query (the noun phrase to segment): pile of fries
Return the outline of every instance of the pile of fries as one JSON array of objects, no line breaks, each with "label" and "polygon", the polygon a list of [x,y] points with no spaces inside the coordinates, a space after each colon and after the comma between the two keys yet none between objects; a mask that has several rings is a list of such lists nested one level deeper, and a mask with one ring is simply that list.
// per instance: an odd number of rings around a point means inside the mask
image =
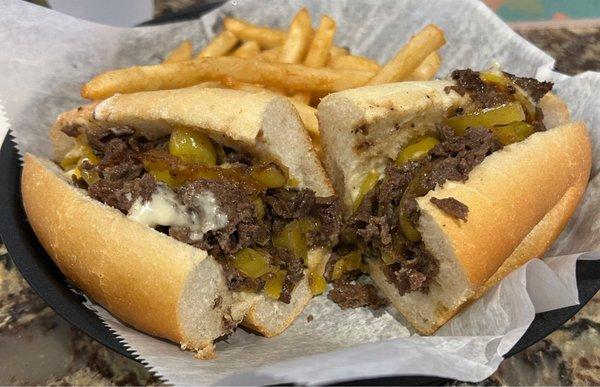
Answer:
[{"label": "pile of fries", "polygon": [[426,26],[409,40],[388,63],[382,66],[370,58],[352,55],[348,49],[334,45],[336,22],[327,15],[322,17],[315,31],[312,26],[311,16],[306,9],[301,9],[294,17],[287,31],[258,26],[242,20],[230,18],[224,20],[222,33],[216,37],[194,57],[194,49],[190,41],[184,41],[168,55],[160,65],[138,66],[111,71],[98,75],[83,86],[81,94],[85,99],[98,100],[107,98],[117,93],[130,93],[142,91],[183,88],[194,85],[229,88],[251,91],[270,91],[287,96],[295,106],[307,130],[318,144],[319,131],[315,107],[321,98],[329,93],[355,87],[410,80],[427,80],[433,78],[442,63],[438,51],[445,43],[443,31],[435,25]]}]

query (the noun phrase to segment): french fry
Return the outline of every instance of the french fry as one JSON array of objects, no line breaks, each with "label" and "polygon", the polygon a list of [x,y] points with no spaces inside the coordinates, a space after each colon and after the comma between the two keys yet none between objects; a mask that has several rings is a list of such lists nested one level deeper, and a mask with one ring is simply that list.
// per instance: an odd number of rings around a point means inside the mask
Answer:
[{"label": "french fry", "polygon": [[312,33],[311,20],[310,15],[306,9],[302,8],[295,16],[291,23],[279,56],[279,62],[286,63],[301,63],[305,56],[309,46]]},{"label": "french fry", "polygon": [[330,55],[333,56],[349,55],[349,51],[348,49],[343,47],[333,46],[330,51]]},{"label": "french fry", "polygon": [[267,90],[263,86],[255,84],[246,83],[240,82],[238,82],[233,88],[240,90],[257,93],[255,92],[263,92]]},{"label": "french fry", "polygon": [[211,57],[187,61],[147,66],[138,66],[110,71],[99,75],[95,77],[82,87],[81,96],[87,99],[104,99],[118,93],[131,93],[140,91],[182,88],[210,80],[220,80],[226,77],[242,82],[262,84],[268,87],[282,88],[287,90],[333,92],[364,85],[370,79],[374,76],[374,72],[355,70],[347,70],[324,68],[312,68],[301,65],[274,63],[231,57]]},{"label": "french fry", "polygon": [[319,129],[317,117],[316,113],[316,109],[304,103],[298,101],[293,98],[288,98],[296,108],[303,123],[305,127],[311,136],[315,137],[319,137]]},{"label": "french fry", "polygon": [[441,58],[438,52],[435,51],[425,58],[425,60],[412,72],[405,80],[420,81],[431,80],[435,75],[441,66]]},{"label": "french fry", "polygon": [[225,88],[225,84],[224,86],[221,82],[215,81],[205,81],[207,82],[203,82],[195,86],[195,87],[202,88]]},{"label": "french fry", "polygon": [[259,44],[261,48],[266,49],[281,46],[285,40],[287,35],[285,31],[257,26],[242,20],[231,18],[225,18],[224,23],[225,29],[231,32],[243,41],[255,41]]},{"label": "french fry", "polygon": [[234,34],[229,31],[225,31],[220,34],[208,45],[198,54],[197,58],[208,57],[217,57],[225,55],[237,44],[238,38]]},{"label": "french fry", "polygon": [[232,53],[232,56],[242,58],[253,58],[257,56],[260,52],[260,47],[257,42],[253,41],[248,41],[244,43],[237,49]]},{"label": "french fry", "polygon": [[262,51],[257,57],[257,59],[264,61],[271,62],[277,62],[281,52],[282,48],[282,46],[278,46],[280,47],[276,47]]},{"label": "french fry", "polygon": [[[336,25],[335,21],[326,15],[322,17],[318,28],[309,47],[308,51],[304,60],[304,65],[317,68],[324,67],[327,62],[329,56],[329,52],[333,44],[333,40],[336,29]],[[293,98],[298,101],[309,104],[311,100],[311,93],[305,91],[294,94]]]},{"label": "french fry", "polygon": [[328,60],[329,52],[333,45],[333,41],[336,30],[336,24],[334,20],[327,16],[323,16],[319,26],[309,47],[304,63],[306,66],[313,67],[324,67]]},{"label": "french fry", "polygon": [[424,28],[418,33],[412,37],[408,43],[403,47],[399,51],[394,58],[387,63],[367,84],[372,85],[398,81],[406,78],[422,63],[427,56],[441,47],[445,44],[445,39],[443,31],[437,26],[430,24]]},{"label": "french fry", "polygon": [[309,105],[312,97],[310,91],[300,91],[295,93],[290,97],[290,98],[297,102]]},{"label": "french fry", "polygon": [[328,67],[336,69],[346,69],[363,70],[377,72],[381,71],[381,67],[378,63],[371,59],[363,56],[347,55],[342,55],[338,56],[333,56],[329,58]]},{"label": "french fry", "polygon": [[[259,59],[271,62],[277,62],[282,48],[283,47],[280,46],[262,51],[258,56]],[[329,56],[330,58],[341,55],[349,55],[347,49],[335,46],[330,49]]]},{"label": "french fry", "polygon": [[184,39],[177,48],[170,52],[164,60],[163,63],[171,63],[183,61],[192,59],[193,48],[192,44],[188,41]]}]

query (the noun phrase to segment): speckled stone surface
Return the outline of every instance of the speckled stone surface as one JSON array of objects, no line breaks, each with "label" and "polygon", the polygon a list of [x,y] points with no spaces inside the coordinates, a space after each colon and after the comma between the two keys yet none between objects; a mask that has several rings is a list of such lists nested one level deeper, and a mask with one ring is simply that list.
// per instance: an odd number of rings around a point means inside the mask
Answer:
[{"label": "speckled stone surface", "polygon": [[[56,315],[28,286],[15,268],[2,248],[0,252],[0,385],[17,384],[89,385],[159,384],[160,380],[153,376],[141,365],[109,350],[85,336]],[[498,371],[482,383],[489,385],[600,385],[600,293],[561,328],[540,342],[502,363]],[[566,30],[523,31],[523,35],[557,59],[556,69],[569,75],[588,70],[600,71],[600,29]]]}]

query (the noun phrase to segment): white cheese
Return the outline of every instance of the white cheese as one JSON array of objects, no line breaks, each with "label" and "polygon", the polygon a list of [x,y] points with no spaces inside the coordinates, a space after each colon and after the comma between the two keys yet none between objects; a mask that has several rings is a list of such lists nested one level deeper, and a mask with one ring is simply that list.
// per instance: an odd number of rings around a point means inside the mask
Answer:
[{"label": "white cheese", "polygon": [[197,214],[200,219],[200,227],[194,228],[193,230],[201,233],[201,235],[197,235],[194,233],[190,236],[194,239],[200,239],[204,233],[213,230],[217,230],[226,226],[228,221],[227,215],[221,212],[213,193],[209,191],[205,191],[196,195],[193,200],[195,207],[201,209],[201,213]]},{"label": "white cheese", "polygon": [[150,227],[155,227],[159,225],[164,226],[188,226],[194,223],[191,215],[187,209],[178,199],[174,192],[168,188],[158,184],[156,191],[152,195],[151,200],[142,204],[142,200],[139,196],[130,209],[128,215],[132,219]]},{"label": "white cheese", "polygon": [[206,232],[226,227],[228,219],[226,214],[222,213],[212,192],[206,191],[197,194],[194,198],[194,204],[200,211],[194,211],[190,209],[182,203],[171,189],[163,185],[158,185],[150,200],[144,203],[139,197],[134,203],[129,211],[128,216],[133,220],[150,227],[163,226],[172,226],[187,227],[191,229],[190,237],[194,240],[200,240]]}]

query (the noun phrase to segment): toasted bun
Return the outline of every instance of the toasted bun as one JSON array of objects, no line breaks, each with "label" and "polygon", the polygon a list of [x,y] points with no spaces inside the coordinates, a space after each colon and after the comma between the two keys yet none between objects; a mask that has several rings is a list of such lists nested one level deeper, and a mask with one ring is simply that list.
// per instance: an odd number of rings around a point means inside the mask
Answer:
[{"label": "toasted bun", "polygon": [[[290,305],[274,301],[262,294],[228,291],[220,265],[204,251],[177,241],[129,219],[118,211],[93,200],[64,180],[54,165],[28,155],[23,176],[23,199],[31,222],[42,243],[67,277],[89,295],[125,321],[146,332],[173,340],[193,348],[202,348],[229,331],[227,327],[239,322],[267,336],[273,336],[282,332],[302,311],[312,297],[306,277],[292,292]],[[85,106],[62,114],[51,129],[55,161],[61,160],[74,144],[73,139],[62,132],[66,128],[83,133],[91,126],[108,127],[127,124],[149,138],[160,137],[181,126],[201,131],[209,135],[213,140],[256,155],[276,160],[304,187],[312,189],[320,196],[331,196],[334,191],[312,147],[310,140],[292,104],[284,98],[265,93],[253,94],[232,90],[193,88],[114,96],[98,104]],[[157,272],[173,288],[146,287],[150,269]],[[43,178],[52,182],[62,194],[48,195],[39,183]],[[322,269],[328,257],[328,251],[317,249],[310,251]],[[177,263],[180,254],[186,257],[200,257],[185,266]],[[169,310],[163,308],[162,298],[169,298]],[[219,295],[221,307],[211,309]],[[122,286],[128,286],[130,293],[121,292]],[[105,245],[115,246],[115,250],[104,250]],[[89,224],[81,225],[81,219],[89,219]],[[111,233],[98,233],[107,228]],[[161,319],[155,309],[162,310]],[[180,310],[180,315],[173,314],[173,310]],[[44,208],[52,209],[47,215]],[[154,299],[159,301],[150,307]]]},{"label": "toasted bun", "polygon": [[[541,102],[548,131],[535,133],[523,142],[512,144],[489,156],[470,173],[468,181],[464,183],[449,181],[417,200],[421,214],[418,226],[426,246],[440,264],[440,271],[431,284],[428,293],[414,292],[400,296],[396,287],[385,276],[380,261],[369,261],[371,275],[379,288],[418,331],[430,335],[469,302],[479,296],[509,273],[530,259],[541,256],[554,241],[574,211],[585,190],[591,166],[591,146],[585,125],[581,123],[568,123],[568,112],[564,103],[550,93]],[[383,145],[392,151],[382,157],[394,156],[419,129],[412,129],[413,117],[430,122],[439,122],[443,117],[447,107],[456,102],[456,95],[436,93],[441,98],[430,111],[422,111],[431,99],[431,93],[411,93],[416,85],[388,85],[378,96],[376,90],[368,89],[363,100],[356,90],[351,103],[342,101],[334,93],[323,110],[319,105],[319,117],[327,154],[327,166],[341,171],[350,170],[340,165],[344,157],[342,148],[334,150],[334,156],[330,157],[331,138],[330,131],[352,133],[352,129],[337,127],[330,122],[341,121],[330,115],[343,115],[350,111],[366,113],[390,98],[401,113],[385,125],[394,127],[397,120],[408,133],[386,141],[395,143]],[[441,198],[454,197],[469,207],[468,221],[464,222],[451,217],[430,202],[431,197]],[[334,175],[334,184],[350,191],[347,178],[342,180]],[[370,122],[370,127],[376,127],[380,121]],[[357,175],[364,176],[366,169],[359,170]],[[431,86],[430,82],[420,88],[425,89]],[[439,83],[437,90],[443,89],[443,83]],[[408,92],[413,98],[404,97]]]},{"label": "toasted bun", "polygon": [[[306,277],[292,291],[290,304],[272,300],[262,294],[229,291],[220,265],[205,251],[183,243],[130,219],[117,210],[90,198],[86,192],[69,183],[56,165],[27,153],[25,159],[22,180],[23,203],[30,223],[43,246],[66,277],[89,296],[125,322],[149,334],[169,339],[191,349],[204,351],[203,356],[210,357],[214,340],[230,332],[235,325],[241,323],[269,337],[279,334],[290,325],[312,297]],[[318,265],[317,270],[322,273],[328,256],[328,251],[313,248],[309,253]],[[152,286],[148,286],[148,278],[152,278]]]},{"label": "toasted bun", "polygon": [[22,177],[22,191],[24,207],[31,225],[43,246],[68,279],[122,320],[147,333],[169,339],[195,349],[201,349],[211,344],[213,340],[229,332],[223,325],[223,317],[228,314],[236,321],[241,321],[247,309],[238,310],[237,302],[228,290],[219,264],[203,251],[169,237],[124,216],[121,212],[92,199],[82,190],[75,187],[66,180],[54,164],[26,154]]},{"label": "toasted bun", "polygon": [[211,88],[192,87],[182,89],[144,92],[113,96],[95,106],[76,109],[61,115],[52,129],[56,160],[61,159],[72,146],[72,139],[60,131],[66,126],[78,125],[82,132],[90,125],[105,127],[129,125],[147,138],[158,138],[169,134],[174,128],[185,127],[200,131],[208,135],[215,141],[257,156],[274,160],[287,170],[289,174],[300,182],[300,186],[312,189],[320,196],[329,196],[334,194],[333,188],[313,148],[310,138],[303,125],[295,108],[286,98],[269,93],[253,93],[237,90]]}]

